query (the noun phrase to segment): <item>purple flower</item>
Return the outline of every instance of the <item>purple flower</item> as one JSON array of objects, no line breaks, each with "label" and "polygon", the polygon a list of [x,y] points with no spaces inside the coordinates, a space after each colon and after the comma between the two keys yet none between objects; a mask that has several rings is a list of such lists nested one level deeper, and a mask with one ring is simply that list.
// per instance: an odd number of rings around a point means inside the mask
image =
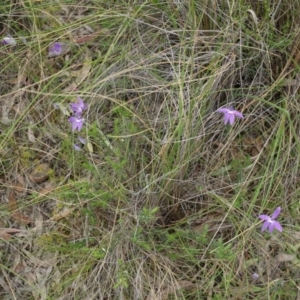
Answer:
[{"label": "purple flower", "polygon": [[80,142],[81,143],[85,145],[86,143],[86,139],[82,138],[83,137],[78,137],[78,139]]},{"label": "purple flower", "polygon": [[243,114],[238,111],[237,111],[232,108],[220,108],[216,111],[224,114],[224,122],[225,126],[229,121],[230,125],[234,125],[233,124],[236,116],[237,117],[242,119],[244,118]]},{"label": "purple flower", "polygon": [[73,143],[73,147],[75,151],[81,151],[82,150],[78,145],[74,144]]},{"label": "purple flower", "polygon": [[2,39],[2,43],[5,45],[16,46],[17,42],[16,44],[16,41],[12,36],[8,35]]},{"label": "purple flower", "polygon": [[67,45],[64,43],[60,42],[56,42],[51,45],[50,46],[48,50],[48,57],[58,56],[65,53],[67,50]]},{"label": "purple flower", "polygon": [[272,233],[274,229],[278,230],[278,231],[282,232],[283,229],[282,228],[279,222],[274,220],[278,217],[279,213],[280,215],[281,208],[279,207],[277,207],[271,216],[272,217],[262,214],[263,215],[259,215],[259,218],[266,222],[264,222],[262,227],[262,231],[266,230],[268,227],[269,232]]},{"label": "purple flower", "polygon": [[85,120],[84,118],[81,118],[77,116],[73,116],[68,119],[69,121],[72,125],[72,129],[73,131],[77,129],[79,132],[82,128],[83,124]]},{"label": "purple flower", "polygon": [[[80,143],[85,145],[86,143],[86,139],[83,138],[79,136],[78,139]],[[81,148],[81,147],[76,144],[73,144],[74,150],[79,151],[83,150]]]},{"label": "purple flower", "polygon": [[79,117],[83,112],[83,111],[87,109],[88,106],[84,102],[82,98],[78,97],[77,98],[77,103],[75,102],[76,103],[71,103],[70,106],[71,108],[75,114],[75,115]]}]

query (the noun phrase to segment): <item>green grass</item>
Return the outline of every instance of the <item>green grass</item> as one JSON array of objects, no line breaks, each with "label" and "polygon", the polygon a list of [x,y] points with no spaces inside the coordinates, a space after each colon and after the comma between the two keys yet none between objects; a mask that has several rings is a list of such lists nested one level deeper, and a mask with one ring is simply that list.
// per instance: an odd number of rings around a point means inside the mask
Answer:
[{"label": "green grass", "polygon": [[[1,237],[1,299],[220,299],[296,299],[299,295],[299,193],[300,135],[299,108],[299,1],[176,1],[63,1],[51,2],[26,0],[19,4],[6,0],[0,9],[2,37],[10,33],[17,41],[17,47],[1,46],[0,145]],[[83,131],[73,133],[68,119],[70,103],[75,101],[79,95],[89,106]],[[262,233],[258,214],[270,214],[279,206],[283,209],[279,217],[284,232]],[[224,126],[222,115],[216,112],[219,107],[231,105],[246,116],[231,126]],[[60,56],[48,58],[48,47],[55,41],[67,43],[70,51]],[[86,137],[87,143],[80,152],[74,151],[73,144],[78,142],[78,136]],[[253,280],[254,272],[260,276]]]}]

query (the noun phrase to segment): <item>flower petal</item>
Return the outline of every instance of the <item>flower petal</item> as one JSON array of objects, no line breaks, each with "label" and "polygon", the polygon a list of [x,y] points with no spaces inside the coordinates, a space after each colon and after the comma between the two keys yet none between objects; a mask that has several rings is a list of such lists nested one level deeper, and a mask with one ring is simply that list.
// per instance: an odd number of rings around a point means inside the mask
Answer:
[{"label": "flower petal", "polygon": [[78,126],[77,123],[77,118],[73,116],[68,119],[72,126],[72,131],[74,131],[77,127]]},{"label": "flower petal", "polygon": [[281,209],[281,207],[277,207],[273,213],[271,217],[272,219],[276,219],[280,213]]},{"label": "flower petal", "polygon": [[270,233],[272,233],[275,227],[275,226],[274,222],[270,222],[272,223],[269,223],[269,228],[268,228]]},{"label": "flower petal", "polygon": [[56,42],[51,45],[50,46],[48,50],[48,55],[51,56],[57,56],[61,54],[62,50],[62,45],[58,42]]},{"label": "flower petal", "polygon": [[77,110],[78,104],[76,103],[70,103],[70,106],[73,111]]},{"label": "flower petal", "polygon": [[273,225],[274,229],[275,229],[281,232],[283,231],[282,227],[280,223],[276,221],[273,221]]},{"label": "flower petal", "polygon": [[75,151],[81,151],[82,150],[78,145],[74,144],[73,143],[73,147]]},{"label": "flower petal", "polygon": [[81,109],[77,103],[72,103],[71,102],[70,107],[73,111],[75,114],[81,113]]},{"label": "flower petal", "polygon": [[76,122],[76,118],[73,116],[68,119],[70,123],[72,123]]},{"label": "flower petal", "polygon": [[77,127],[78,131],[82,131],[81,130],[83,126],[84,120],[84,118],[80,119],[77,121]]},{"label": "flower petal", "polygon": [[2,43],[5,45],[7,45],[16,46],[17,42],[16,41],[12,36],[8,35],[2,39]]},{"label": "flower petal", "polygon": [[263,231],[264,231],[269,227],[270,223],[266,221],[263,223],[262,230]]},{"label": "flower petal", "polygon": [[82,144],[86,144],[86,139],[79,136],[78,139]]},{"label": "flower petal", "polygon": [[84,102],[82,98],[78,96],[77,98],[78,102],[81,107],[84,107],[85,103],[84,105]]},{"label": "flower petal", "polygon": [[230,110],[231,109],[225,108],[220,108],[216,110],[218,111],[216,112],[227,114]]},{"label": "flower petal", "polygon": [[226,113],[224,115],[224,123],[225,125],[229,122],[230,114]]},{"label": "flower petal", "polygon": [[234,115],[239,118],[243,119],[244,118],[243,114],[237,111],[234,111]]},{"label": "flower petal", "polygon": [[259,215],[259,218],[265,221],[269,221],[270,219],[270,217],[266,215],[262,214],[263,215]]},{"label": "flower petal", "polygon": [[233,125],[235,119],[235,115],[233,114],[228,114],[229,116],[229,121],[230,125]]},{"label": "flower petal", "polygon": [[79,132],[78,126],[79,128],[79,124],[77,122],[73,122],[75,123],[72,123],[72,131],[75,131],[77,128]]},{"label": "flower petal", "polygon": [[55,42],[49,46],[48,51],[48,57],[58,56],[63,54],[67,52],[68,50],[68,45],[66,43],[60,42]]}]

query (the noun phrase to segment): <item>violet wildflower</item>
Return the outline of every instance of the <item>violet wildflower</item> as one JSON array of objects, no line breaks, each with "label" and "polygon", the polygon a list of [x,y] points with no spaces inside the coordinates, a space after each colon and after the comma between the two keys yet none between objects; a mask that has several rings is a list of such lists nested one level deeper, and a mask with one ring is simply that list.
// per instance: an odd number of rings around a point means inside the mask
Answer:
[{"label": "violet wildflower", "polygon": [[5,45],[16,46],[17,42],[16,41],[12,36],[8,35],[2,39],[2,43]]},{"label": "violet wildflower", "polygon": [[58,56],[65,53],[67,50],[67,45],[61,42],[56,42],[51,45],[50,46],[48,50],[48,57]]},{"label": "violet wildflower", "polygon": [[73,116],[68,119],[69,121],[72,125],[72,129],[73,131],[77,129],[79,132],[82,128],[83,124],[85,120],[86,119],[79,117],[81,116]]},{"label": "violet wildflower", "polygon": [[[86,139],[82,138],[83,137],[78,137],[79,142],[84,145],[86,144]],[[81,148],[81,147],[76,144],[73,144],[74,150],[79,151],[83,150]]]},{"label": "violet wildflower", "polygon": [[85,145],[86,143],[86,139],[82,138],[83,137],[78,137],[78,139],[80,142],[81,143]]},{"label": "violet wildflower", "polygon": [[279,213],[280,215],[281,208],[279,207],[277,207],[271,216],[263,215],[265,214],[259,215],[259,218],[266,222],[264,222],[262,227],[262,231],[266,230],[268,227],[269,232],[272,233],[274,229],[278,230],[278,231],[282,232],[283,229],[282,228],[279,222],[274,220],[278,217]]},{"label": "violet wildflower", "polygon": [[230,125],[234,125],[233,124],[235,120],[235,116],[236,117],[243,119],[244,117],[242,113],[233,109],[234,108],[220,108],[216,111],[224,114],[224,122],[225,126],[229,121]]},{"label": "violet wildflower", "polygon": [[73,147],[75,151],[80,151],[83,149],[79,148],[81,147],[75,144],[73,144]]},{"label": "violet wildflower", "polygon": [[76,116],[80,116],[83,112],[83,111],[87,109],[88,106],[84,102],[82,98],[78,97],[77,98],[77,103],[71,103],[70,106]]}]

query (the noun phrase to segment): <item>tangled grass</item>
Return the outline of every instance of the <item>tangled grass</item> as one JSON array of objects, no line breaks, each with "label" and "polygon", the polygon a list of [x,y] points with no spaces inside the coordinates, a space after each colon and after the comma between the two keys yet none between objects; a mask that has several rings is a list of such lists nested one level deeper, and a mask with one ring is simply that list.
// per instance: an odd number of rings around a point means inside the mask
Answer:
[{"label": "tangled grass", "polygon": [[[16,46],[4,45],[1,49],[1,119],[0,126],[1,256],[0,299],[215,299],[299,299],[299,268],[299,182],[300,134],[299,109],[299,0],[229,1],[158,1],[154,0],[134,1],[33,1],[25,0],[18,3],[6,0],[1,9],[1,31],[4,38],[9,34],[18,42]],[[75,101],[78,95],[89,105],[84,126],[80,133],[72,131],[68,118],[70,114],[69,104]],[[279,219],[284,232],[261,232],[260,213],[271,214],[279,205],[282,210]],[[217,108],[232,106],[243,113],[245,118],[225,127]],[[48,49],[55,42],[65,43],[67,49],[60,55],[48,55]],[[72,147],[80,135],[88,141],[81,152]]]}]

